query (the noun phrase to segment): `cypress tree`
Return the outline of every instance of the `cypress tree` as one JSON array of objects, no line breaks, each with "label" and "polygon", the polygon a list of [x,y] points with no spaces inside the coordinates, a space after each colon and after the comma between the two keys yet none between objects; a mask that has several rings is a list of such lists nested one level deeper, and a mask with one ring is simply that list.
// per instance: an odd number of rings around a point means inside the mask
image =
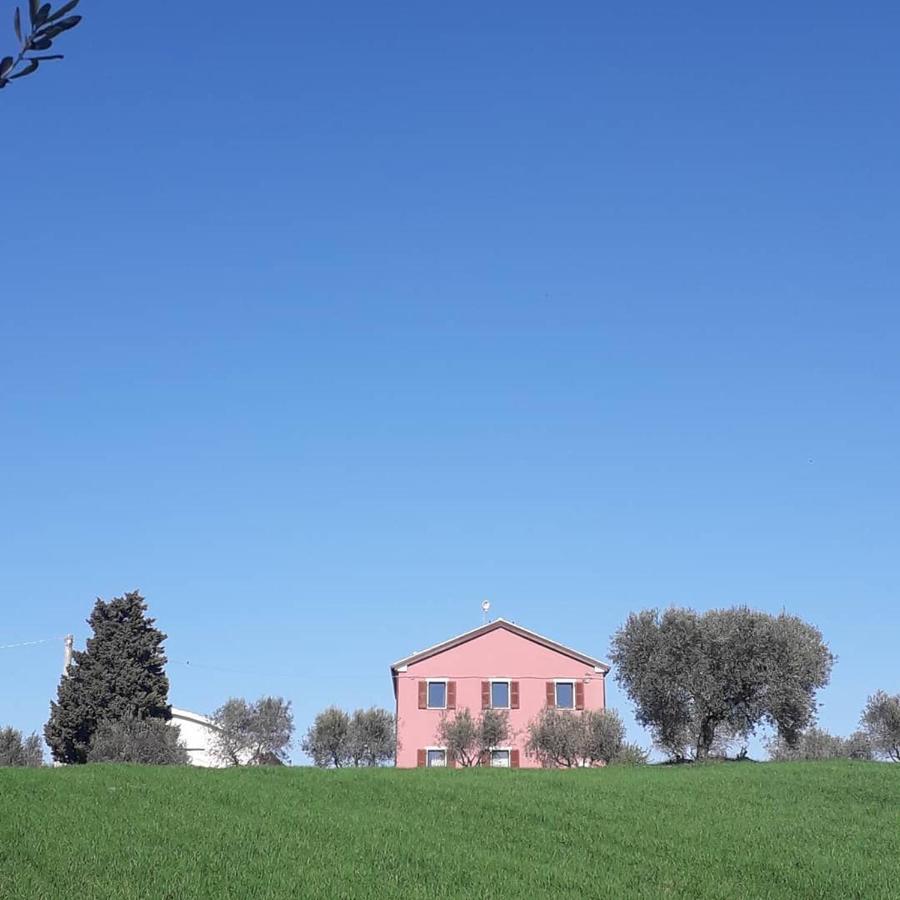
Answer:
[{"label": "cypress tree", "polygon": [[74,652],[71,666],[60,682],[56,701],[51,703],[51,714],[43,732],[55,761],[66,763],[85,763],[92,736],[101,722],[129,718],[172,718],[168,698],[169,682],[164,670],[166,659],[162,646],[166,636],[155,625],[155,619],[147,616],[147,607],[143,597],[136,591],[108,601],[98,599],[88,620],[94,635],[86,641],[86,650]]}]

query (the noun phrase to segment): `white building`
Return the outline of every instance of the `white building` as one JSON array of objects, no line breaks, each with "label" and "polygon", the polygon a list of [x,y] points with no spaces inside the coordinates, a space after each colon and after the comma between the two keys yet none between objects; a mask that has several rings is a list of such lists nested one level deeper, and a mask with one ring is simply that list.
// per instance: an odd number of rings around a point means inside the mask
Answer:
[{"label": "white building", "polygon": [[218,759],[213,750],[213,737],[218,730],[216,724],[203,715],[172,706],[170,723],[179,727],[181,742],[187,750],[191,765],[205,767],[224,767],[224,763]]}]

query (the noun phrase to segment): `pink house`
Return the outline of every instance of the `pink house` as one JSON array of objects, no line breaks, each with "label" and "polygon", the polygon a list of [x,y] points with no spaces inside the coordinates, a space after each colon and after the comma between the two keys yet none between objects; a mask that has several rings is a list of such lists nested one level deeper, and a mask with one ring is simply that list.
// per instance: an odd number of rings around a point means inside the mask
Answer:
[{"label": "pink house", "polygon": [[507,746],[492,749],[489,762],[493,767],[538,767],[537,761],[526,755],[527,726],[545,706],[576,710],[605,709],[605,677],[610,668],[605,663],[505,620],[499,619],[398,661],[391,668],[396,704],[398,746],[396,764],[400,768],[453,765],[436,734],[441,717],[467,707],[475,717],[488,707],[508,710],[512,736]]}]

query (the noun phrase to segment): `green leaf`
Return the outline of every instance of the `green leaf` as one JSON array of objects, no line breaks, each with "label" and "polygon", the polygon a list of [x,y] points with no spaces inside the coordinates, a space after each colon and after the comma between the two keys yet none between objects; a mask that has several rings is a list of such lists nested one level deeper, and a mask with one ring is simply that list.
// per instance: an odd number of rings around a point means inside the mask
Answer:
[{"label": "green leaf", "polygon": [[51,3],[46,3],[39,8],[34,24],[39,26],[45,23],[52,10]]},{"label": "green leaf", "polygon": [[30,20],[33,27],[36,23],[37,18],[39,10],[39,0],[29,0],[29,8]]},{"label": "green leaf", "polygon": [[47,20],[48,24],[56,21],[64,16],[78,5],[79,0],[72,0],[51,15]]},{"label": "green leaf", "polygon": [[16,7],[14,15],[14,27],[17,38],[20,43],[22,42],[21,21],[20,9]]},{"label": "green leaf", "polygon": [[0,63],[0,78],[3,78],[12,67],[14,63],[13,57],[4,57]]},{"label": "green leaf", "polygon": [[28,60],[28,66],[9,78],[10,80],[17,79],[31,74],[38,69],[39,63],[37,60]]},{"label": "green leaf", "polygon": [[41,38],[31,44],[32,49],[37,50],[45,50],[49,49],[52,45],[52,41],[47,38]]}]

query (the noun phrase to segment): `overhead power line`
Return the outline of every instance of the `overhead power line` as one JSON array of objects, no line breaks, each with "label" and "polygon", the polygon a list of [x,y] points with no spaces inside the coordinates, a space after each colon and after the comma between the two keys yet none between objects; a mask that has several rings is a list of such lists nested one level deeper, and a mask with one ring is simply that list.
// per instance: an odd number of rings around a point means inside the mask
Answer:
[{"label": "overhead power line", "polygon": [[64,636],[56,636],[53,637],[36,640],[4,645],[0,645],[0,650],[4,650],[36,645],[65,640]]}]

